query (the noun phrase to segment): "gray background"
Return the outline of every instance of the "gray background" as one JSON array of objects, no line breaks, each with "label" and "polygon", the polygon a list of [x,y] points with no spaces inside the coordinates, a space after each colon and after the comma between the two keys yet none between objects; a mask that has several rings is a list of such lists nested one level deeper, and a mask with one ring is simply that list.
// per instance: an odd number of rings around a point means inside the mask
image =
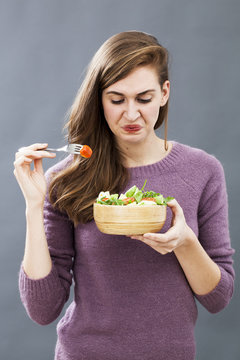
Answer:
[{"label": "gray background", "polygon": [[[107,0],[5,0],[0,0],[0,65],[1,156],[1,250],[0,254],[1,286],[0,308],[1,312],[0,331],[1,359],[53,359],[56,336],[55,329],[56,323],[46,326],[37,325],[28,318],[20,301],[18,291],[18,272],[24,249],[25,227],[25,206],[23,198],[12,172],[15,151],[21,146],[37,142],[48,142],[52,147],[64,144],[62,129],[66,113],[72,102],[82,79],[85,68],[95,51],[110,36],[118,32],[132,29],[145,31],[154,34],[169,50],[171,57],[170,77],[171,81],[171,93],[169,123],[169,138],[201,148],[214,155],[222,162],[225,170],[229,196],[229,210],[232,244],[235,249],[235,270],[239,276],[239,154],[238,143],[240,126],[239,113],[240,15],[240,0],[134,0],[111,1]],[[196,332],[198,360],[216,359],[221,360],[240,360],[239,279],[237,275],[235,294],[228,308],[215,315],[210,314],[200,306]],[[51,165],[48,159],[45,163],[45,169]]]}]

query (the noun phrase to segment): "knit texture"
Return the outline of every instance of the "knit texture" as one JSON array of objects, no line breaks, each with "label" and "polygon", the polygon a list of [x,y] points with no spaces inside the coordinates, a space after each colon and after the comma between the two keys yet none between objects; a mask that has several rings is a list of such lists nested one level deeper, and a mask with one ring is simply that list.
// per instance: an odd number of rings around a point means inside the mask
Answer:
[{"label": "knit texture", "polygon": [[[46,197],[44,212],[45,229],[53,264],[50,274],[44,278],[37,280],[29,279],[21,266],[19,277],[19,286],[21,299],[30,317],[37,323],[48,324],[57,318],[69,296],[71,283],[74,277],[74,299],[57,326],[58,338],[56,348],[55,360],[194,360],[196,354],[194,332],[197,315],[196,299],[209,311],[213,313],[221,311],[229,302],[233,292],[234,272],[228,226],[228,211],[226,187],[223,168],[219,161],[213,156],[201,150],[174,142],[172,150],[164,159],[154,164],[140,167],[130,168],[130,180],[123,192],[134,184],[141,188],[147,178],[146,190],[151,190],[175,197],[183,209],[186,220],[211,258],[219,265],[221,272],[221,279],[217,286],[209,293],[201,296],[194,294],[188,283],[180,265],[173,253],[162,255],[143,243],[125,236],[103,234],[98,230],[94,221],[75,227],[66,215],[54,209]],[[72,159],[68,157],[48,170],[46,174],[48,180],[52,171],[59,171]],[[171,225],[171,211],[168,207],[166,223],[160,232],[166,232]]]}]

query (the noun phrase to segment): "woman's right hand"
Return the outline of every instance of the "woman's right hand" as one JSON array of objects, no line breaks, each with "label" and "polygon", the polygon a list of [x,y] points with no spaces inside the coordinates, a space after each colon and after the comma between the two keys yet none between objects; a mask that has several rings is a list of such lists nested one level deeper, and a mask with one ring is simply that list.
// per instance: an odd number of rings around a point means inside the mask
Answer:
[{"label": "woman's right hand", "polygon": [[[46,181],[42,164],[42,158],[53,158],[57,155],[44,150],[47,146],[47,144],[39,144],[37,143],[32,145],[19,149],[15,156],[14,167],[14,174],[19,184],[25,199],[27,205],[43,205],[47,189]],[[32,161],[34,164],[33,170],[31,169],[31,165]]]}]

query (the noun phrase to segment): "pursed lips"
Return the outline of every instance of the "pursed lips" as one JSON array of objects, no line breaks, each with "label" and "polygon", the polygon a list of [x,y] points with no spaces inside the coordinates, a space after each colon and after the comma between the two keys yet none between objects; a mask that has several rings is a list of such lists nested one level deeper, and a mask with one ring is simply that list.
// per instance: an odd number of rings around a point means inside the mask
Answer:
[{"label": "pursed lips", "polygon": [[139,125],[127,125],[123,126],[124,131],[131,132],[135,132],[141,130],[142,127]]}]

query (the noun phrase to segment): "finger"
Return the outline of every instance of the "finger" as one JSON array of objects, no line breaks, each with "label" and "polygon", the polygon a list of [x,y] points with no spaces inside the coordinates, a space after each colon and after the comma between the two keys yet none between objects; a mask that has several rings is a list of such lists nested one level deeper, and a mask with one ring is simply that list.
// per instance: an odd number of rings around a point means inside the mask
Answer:
[{"label": "finger", "polygon": [[32,158],[30,159],[48,158],[52,158],[56,156],[56,154],[55,153],[51,153],[47,151],[36,150],[36,151],[33,150],[29,148],[22,148],[21,151],[18,151],[15,156],[16,159],[24,155],[25,156]]},{"label": "finger", "polygon": [[163,242],[167,241],[166,236],[167,233],[147,233],[143,234],[143,237],[146,239],[157,241],[163,241]]},{"label": "finger", "polygon": [[[161,235],[163,234],[159,234],[149,233],[150,234],[145,234],[142,236],[129,236],[133,239],[139,240],[153,248],[155,250],[163,255],[170,253],[177,247],[177,242],[176,240],[172,240],[168,242],[167,243],[164,239],[164,242],[162,242],[155,236],[157,235]],[[150,237],[145,237],[145,235],[151,235],[151,240]]]},{"label": "finger", "polygon": [[147,233],[142,236],[146,239],[148,239],[160,243],[164,244],[175,239],[176,239],[176,232],[175,227],[171,227],[166,233]]},{"label": "finger", "polygon": [[162,249],[161,251],[157,251],[163,255],[165,255],[170,253],[173,251],[169,251]]},{"label": "finger", "polygon": [[156,241],[152,240],[145,240],[144,242],[149,245],[154,249],[162,254],[170,253],[171,252],[175,250],[178,245],[178,242],[175,240],[171,241],[167,243],[160,243]]},{"label": "finger", "polygon": [[[32,161],[30,158],[23,156],[19,158],[14,162],[14,174],[17,179],[22,178],[24,175],[25,177],[26,170],[29,171],[30,167],[30,165]],[[26,167],[27,165],[27,168],[24,169],[24,165]]]},{"label": "finger", "polygon": [[34,162],[34,169],[41,174],[45,174],[44,173],[42,161],[42,159],[35,159]]},{"label": "finger", "polygon": [[153,240],[146,239],[142,241],[151,247],[155,250],[163,255],[168,254],[166,253],[171,253],[174,249],[174,244],[163,244]]},{"label": "finger", "polygon": [[25,155],[28,150],[38,151],[36,150],[41,150],[47,148],[48,144],[46,143],[37,143],[27,146],[19,148],[17,152],[16,153],[15,158],[19,156],[20,154],[25,153]]},{"label": "finger", "polygon": [[145,243],[150,246],[152,247],[156,246],[156,242],[153,240],[152,242],[152,240],[141,235],[137,236],[133,235],[135,236],[131,236],[132,239],[135,239]]},{"label": "finger", "polygon": [[143,236],[141,235],[132,235],[128,237],[132,238],[130,239],[142,240],[143,238]]},{"label": "finger", "polygon": [[29,165],[32,161],[32,159],[28,157],[27,157],[24,155],[23,155],[19,157],[14,161],[14,166],[16,170],[21,167],[21,166],[25,164]]},{"label": "finger", "polygon": [[33,150],[37,150],[47,148],[48,144],[49,143],[35,143],[31,145],[30,144],[30,148]]},{"label": "finger", "polygon": [[47,148],[48,144],[46,143],[35,143],[28,146],[24,147],[22,147],[17,151],[21,151],[26,149],[30,149],[36,151],[34,150],[38,150],[42,149]]}]

